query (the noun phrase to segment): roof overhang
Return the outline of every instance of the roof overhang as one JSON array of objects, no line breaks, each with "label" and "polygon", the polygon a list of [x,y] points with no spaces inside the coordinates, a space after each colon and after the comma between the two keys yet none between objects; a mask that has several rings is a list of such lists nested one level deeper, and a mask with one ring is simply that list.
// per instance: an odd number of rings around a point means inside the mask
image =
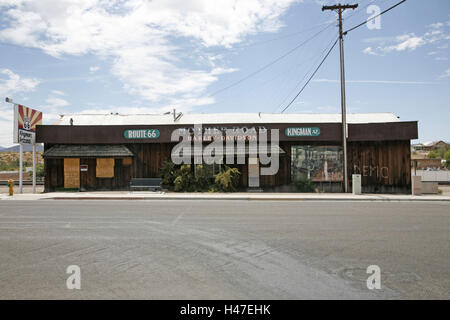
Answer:
[{"label": "roof overhang", "polygon": [[133,153],[124,145],[72,145],[58,144],[45,151],[42,156],[45,158],[100,158],[123,157],[133,157]]}]

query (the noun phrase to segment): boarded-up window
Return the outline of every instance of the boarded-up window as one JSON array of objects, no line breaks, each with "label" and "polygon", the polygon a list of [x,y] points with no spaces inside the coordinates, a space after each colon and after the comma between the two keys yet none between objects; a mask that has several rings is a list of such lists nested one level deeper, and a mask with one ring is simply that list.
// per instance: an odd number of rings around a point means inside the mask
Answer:
[{"label": "boarded-up window", "polygon": [[79,188],[80,186],[80,159],[76,158],[65,158],[64,161],[64,188]]},{"label": "boarded-up window", "polygon": [[122,163],[123,166],[131,166],[132,164],[132,158],[123,158]]},{"label": "boarded-up window", "polygon": [[96,177],[99,178],[113,178],[114,176],[114,158],[97,158],[96,171]]}]

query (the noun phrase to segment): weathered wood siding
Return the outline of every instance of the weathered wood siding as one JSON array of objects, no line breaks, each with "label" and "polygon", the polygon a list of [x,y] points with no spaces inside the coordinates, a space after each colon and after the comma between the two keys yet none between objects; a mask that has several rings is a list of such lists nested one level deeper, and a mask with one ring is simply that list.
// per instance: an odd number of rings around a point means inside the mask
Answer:
[{"label": "weathered wood siding", "polygon": [[[114,178],[96,178],[96,158],[80,158],[80,165],[88,165],[88,172],[80,172],[80,190],[122,190],[128,188],[132,174],[131,175],[132,167],[130,166],[123,166],[122,159],[115,159],[114,170]],[[54,191],[59,188],[64,188],[64,159],[45,159],[45,191]]]},{"label": "weathered wood siding", "polygon": [[[348,175],[350,180],[353,173],[362,173],[362,182],[363,192],[381,192],[410,193],[411,187],[410,140],[400,141],[359,141],[350,142],[348,146]],[[127,189],[132,177],[137,178],[157,177],[160,169],[164,162],[170,158],[173,143],[158,144],[152,143],[137,144],[135,143],[126,145],[134,154],[132,166],[127,166],[122,163],[122,159],[115,159],[115,178],[96,178],[96,159],[80,158],[80,164],[88,164],[88,172],[81,172],[81,187],[87,190],[114,190]],[[272,176],[260,176],[260,185],[263,189],[291,184],[291,146],[313,144],[306,142],[298,142],[282,141],[279,146],[285,153],[280,156],[278,173]],[[64,164],[63,159],[45,159],[45,191],[53,191],[64,186]],[[241,187],[245,189],[248,185],[248,165],[230,165],[238,168],[241,173]],[[313,145],[340,145],[335,143],[318,142]],[[46,144],[46,148],[51,146]]]},{"label": "weathered wood siding", "polygon": [[171,152],[172,148],[175,144],[171,143],[159,144],[150,144],[127,144],[128,149],[134,154],[132,172],[134,178],[146,178],[157,177],[160,169],[166,160],[170,160]]},{"label": "weathered wood siding", "polygon": [[350,142],[348,150],[348,175],[351,182],[351,174],[362,174],[362,192],[387,193],[411,193],[411,165],[410,140],[405,141]]}]

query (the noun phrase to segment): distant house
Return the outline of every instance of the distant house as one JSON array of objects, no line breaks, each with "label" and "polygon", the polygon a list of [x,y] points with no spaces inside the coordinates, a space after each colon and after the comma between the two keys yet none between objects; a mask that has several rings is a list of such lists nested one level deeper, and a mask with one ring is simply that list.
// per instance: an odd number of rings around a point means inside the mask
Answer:
[{"label": "distant house", "polygon": [[416,143],[418,144],[412,144],[411,147],[411,151],[413,152],[424,151],[424,144],[420,143]]},{"label": "distant house", "polygon": [[448,145],[445,141],[440,140],[438,141],[434,141],[428,142],[421,144],[422,143],[414,144],[412,146],[412,151],[430,151],[434,150],[439,149]]}]

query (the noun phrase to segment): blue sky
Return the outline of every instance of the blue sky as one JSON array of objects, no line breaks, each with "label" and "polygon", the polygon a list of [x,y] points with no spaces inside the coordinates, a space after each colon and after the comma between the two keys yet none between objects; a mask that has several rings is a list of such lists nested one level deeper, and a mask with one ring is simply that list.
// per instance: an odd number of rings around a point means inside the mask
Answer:
[{"label": "blue sky", "polygon": [[[0,146],[12,145],[12,106],[4,102],[4,96],[12,97],[16,102],[44,111],[44,123],[50,123],[63,113],[161,113],[175,108],[186,113],[255,112],[280,112],[299,90],[337,36],[336,13],[320,11],[323,4],[333,4],[338,1],[290,0],[156,0],[152,1],[138,0],[59,0],[0,0]],[[408,0],[400,6],[381,16],[380,29],[370,29],[364,26],[349,33],[345,39],[345,52],[348,112],[393,112],[403,120],[419,120],[419,141],[450,140],[450,64],[449,60],[450,28],[450,0]],[[305,90],[286,112],[305,113],[340,113],[339,60],[336,46],[322,67]],[[368,5],[377,5],[382,11],[400,0],[359,0],[359,9],[345,13],[344,30],[368,19]],[[226,90],[222,90],[247,76],[310,38],[308,42],[272,66]]]}]

